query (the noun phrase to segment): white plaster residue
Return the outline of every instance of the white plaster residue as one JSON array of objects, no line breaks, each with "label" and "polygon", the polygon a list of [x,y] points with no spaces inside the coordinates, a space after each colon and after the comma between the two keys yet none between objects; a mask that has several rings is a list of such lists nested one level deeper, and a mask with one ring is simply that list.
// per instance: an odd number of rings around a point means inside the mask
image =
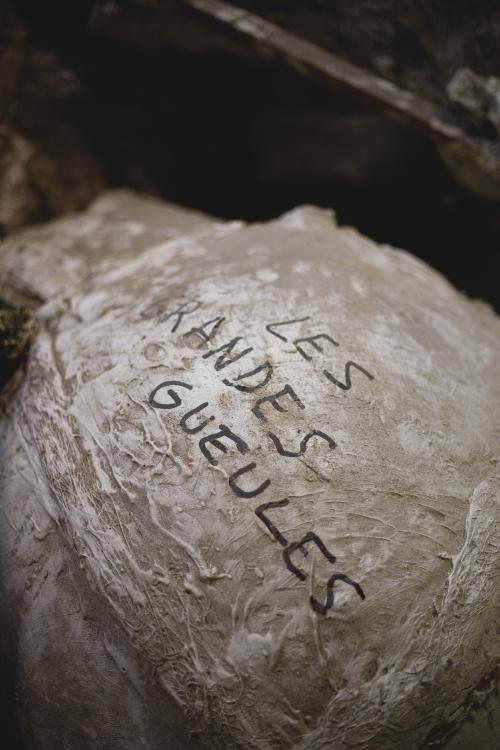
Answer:
[{"label": "white plaster residue", "polygon": [[143,223],[135,221],[127,221],[125,224],[126,231],[134,236],[137,236],[145,232],[145,226]]},{"label": "white plaster residue", "polygon": [[391,260],[386,253],[373,246],[372,252],[365,257],[365,261],[371,265],[378,268],[385,270],[393,270]]},{"label": "white plaster residue", "polygon": [[217,223],[209,228],[210,235],[215,237],[220,238],[224,237],[243,228],[244,226],[244,222],[236,220],[225,223]]},{"label": "white plaster residue", "polygon": [[169,266],[168,263],[177,255],[189,255],[189,252],[193,252],[193,246],[201,247],[188,236],[182,236],[174,239],[163,242],[147,249],[138,257],[126,263],[121,264],[104,273],[101,278],[105,284],[114,283],[121,279],[132,275],[139,272],[146,267],[157,266],[161,266],[162,274],[167,274],[172,272],[174,267],[177,272],[178,266]]},{"label": "white plaster residue", "polygon": [[[326,298],[331,305],[337,308],[342,308],[344,301],[344,295],[337,291],[331,289],[328,294]],[[328,276],[328,273],[322,273],[323,276]]]},{"label": "white plaster residue", "polygon": [[292,269],[294,273],[302,274],[310,272],[312,269],[311,263],[300,260],[293,264]]},{"label": "white plaster residue", "polygon": [[271,283],[275,281],[279,278],[279,274],[275,271],[269,268],[263,268],[265,269],[260,269],[255,273],[258,279],[263,282],[267,282]]},{"label": "white plaster residue", "polygon": [[297,209],[283,215],[279,220],[279,223],[283,226],[288,229],[303,231],[307,230],[307,222],[304,213],[301,209]]},{"label": "white plaster residue", "polygon": [[414,420],[410,420],[403,423],[398,426],[398,433],[401,444],[406,453],[418,457],[425,458],[429,458],[433,455],[433,450],[431,442],[426,434],[424,429],[419,430]]},{"label": "white plaster residue", "polygon": [[85,297],[80,297],[76,302],[72,300],[71,304],[76,315],[86,321],[88,321],[97,316],[98,316],[102,308],[105,304],[109,304],[109,296],[105,290],[97,292],[91,293]]},{"label": "white plaster residue", "polygon": [[73,224],[71,228],[75,235],[83,236],[88,235],[97,234],[98,231],[102,224],[102,221],[100,217],[96,217],[91,214],[87,216],[83,216],[77,223]]},{"label": "white plaster residue", "polygon": [[429,310],[424,310],[422,313],[424,319],[429,326],[436,331],[443,340],[450,348],[458,353],[460,357],[468,366],[473,367],[476,371],[480,371],[490,363],[494,353],[485,343],[469,339],[467,347],[463,346],[464,333],[460,326],[460,321],[453,321],[450,316],[446,316]]},{"label": "white plaster residue", "polygon": [[367,287],[359,278],[355,277],[351,277],[350,283],[353,289],[359,296],[364,297],[368,296],[368,291]]},{"label": "white plaster residue", "polygon": [[249,256],[259,255],[260,254],[265,255],[269,255],[270,251],[266,246],[259,244],[254,244],[246,247],[246,254]]},{"label": "white plaster residue", "polygon": [[384,567],[391,558],[393,554],[391,543],[389,539],[378,540],[376,548],[376,552],[367,552],[361,555],[358,562],[359,568],[366,574],[371,573]]},{"label": "white plaster residue", "polygon": [[80,257],[75,257],[68,254],[61,258],[62,269],[68,278],[78,278],[81,273],[82,266],[84,266]]},{"label": "white plaster residue", "polygon": [[[390,311],[374,315],[366,340],[366,345],[369,351],[369,356],[380,363],[384,368],[389,361],[392,372],[411,378],[418,384],[428,388],[429,373],[433,372],[433,353],[402,327],[397,313]],[[394,337],[394,330],[398,329],[398,336]],[[384,362],[380,359],[383,352]]]},{"label": "white plaster residue", "polygon": [[204,247],[195,241],[194,240],[183,249],[181,253],[183,257],[195,257],[193,258],[202,257],[207,253]]},{"label": "white plaster residue", "polygon": [[199,587],[195,585],[192,573],[187,573],[184,579],[183,583],[183,587],[185,591],[193,595],[198,599],[202,598],[203,594]]},{"label": "white plaster residue", "polygon": [[227,657],[230,662],[243,666],[255,660],[261,661],[268,658],[272,655],[272,648],[273,640],[272,635],[269,631],[265,636],[247,630],[246,628],[242,627],[233,634],[228,648]]},{"label": "white plaster residue", "polygon": [[423,310],[422,314],[424,318],[430,325],[446,342],[452,349],[458,349],[462,343],[463,337],[463,333],[450,319],[429,310]]}]

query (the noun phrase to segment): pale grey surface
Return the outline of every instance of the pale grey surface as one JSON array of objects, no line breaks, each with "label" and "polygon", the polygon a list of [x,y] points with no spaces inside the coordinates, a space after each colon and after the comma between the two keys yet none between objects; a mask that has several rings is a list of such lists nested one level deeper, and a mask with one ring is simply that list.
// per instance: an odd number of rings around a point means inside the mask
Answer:
[{"label": "pale grey surface", "polygon": [[[219,224],[194,215],[180,226],[176,208],[152,231],[148,200],[113,193],[84,216],[32,231],[26,244],[41,248],[39,276],[30,279],[30,265],[12,266],[12,244],[6,256],[4,278],[30,284],[47,301],[39,313],[42,329],[32,351],[27,377],[2,425],[2,549],[7,600],[18,624],[26,722],[34,748],[155,748],[380,750],[418,748],[464,724],[449,750],[472,750],[467,713],[476,713],[471,694],[499,663],[498,589],[499,320],[485,306],[467,301],[440,276],[408,254],[375,245],[351,229],[337,229],[329,212],[302,207],[267,225]],[[307,559],[295,550],[292,561],[308,574],[305,582],[284,567],[282,548],[254,513],[259,505],[288,498],[289,504],[268,513],[290,544],[313,531],[338,558],[334,566],[309,542]],[[224,423],[249,446],[244,455],[225,439],[226,454],[209,445],[218,465],[210,465],[197,442]],[[364,602],[352,586],[337,582],[334,606],[324,616],[312,611],[310,595],[323,602],[331,571],[348,575],[364,588]],[[187,382],[193,389],[175,388],[183,403],[173,410],[153,408],[147,398],[166,379]],[[81,228],[72,273],[50,265],[50,244],[64,254],[76,225]],[[318,436],[299,458],[278,455],[270,431],[291,451],[314,429],[335,439],[335,450]],[[285,397],[279,402],[286,412],[263,405],[264,422],[252,411],[258,398],[276,393],[289,384],[305,407]],[[257,468],[236,480],[247,491],[268,478],[270,485],[253,499],[235,496],[227,478],[251,461]],[[204,356],[238,336],[232,355],[253,346],[247,355],[217,370],[217,355]],[[186,434],[179,423],[188,410],[206,401],[210,405],[186,423],[194,430],[198,419],[214,417],[197,435]],[[224,320],[208,343],[189,330],[223,316]],[[303,342],[304,359],[294,341],[322,332],[339,343],[318,339],[322,352]],[[344,391],[323,373],[344,381],[346,362],[356,362],[364,371],[351,367],[352,388]],[[484,720],[481,750],[499,736]],[[284,341],[265,328],[268,323],[307,318],[277,329]],[[249,393],[234,386],[256,387],[268,369],[273,366],[271,381]],[[192,310],[178,321],[175,309]],[[164,388],[157,400],[169,401]]]}]

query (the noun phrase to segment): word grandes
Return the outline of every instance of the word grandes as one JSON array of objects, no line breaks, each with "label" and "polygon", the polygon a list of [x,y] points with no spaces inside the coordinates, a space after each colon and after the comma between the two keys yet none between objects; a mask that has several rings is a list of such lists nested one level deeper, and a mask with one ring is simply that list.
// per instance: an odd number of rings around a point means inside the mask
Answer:
[{"label": "word grandes", "polygon": [[[250,447],[245,440],[226,424],[219,424],[216,430],[210,429],[215,417],[206,415],[211,406],[207,400],[186,411],[182,397],[194,387],[184,380],[165,380],[158,384],[149,395],[149,403],[153,408],[163,410],[179,410],[183,413],[178,424],[185,434],[196,438],[199,449],[210,465],[215,466],[219,463],[218,453],[227,454],[229,442],[241,457],[249,453]],[[314,545],[332,567],[336,565],[336,557],[314,531],[310,531],[297,540],[289,540],[269,517],[273,509],[288,507],[290,501],[287,497],[261,504],[253,511],[283,549],[283,563],[292,574],[302,581],[307,580],[308,574],[294,562],[293,555],[299,552],[305,557],[308,553],[307,545]],[[184,337],[197,337],[208,350],[200,353],[201,359],[213,361],[214,371],[220,372],[246,357],[253,351],[253,347],[246,346],[242,336],[236,336],[213,348],[212,342],[216,337],[219,344],[226,317],[218,316],[185,331]],[[268,477],[261,479],[257,463],[250,460],[239,466],[228,476],[228,486],[237,498],[251,500],[269,491],[273,481]],[[273,410],[283,413],[287,411],[286,405],[305,410],[304,403],[291,385],[286,382],[282,387],[269,394],[256,398],[251,408],[252,415],[267,427]],[[233,379],[222,377],[222,383],[243,393],[252,394],[268,386],[273,378],[273,364],[266,360]],[[310,447],[312,441],[322,440],[331,451],[337,447],[334,438],[321,430],[313,429],[301,438],[298,445],[285,446],[279,436],[271,429],[267,429],[267,434],[277,454],[288,459],[301,457]],[[310,605],[316,613],[324,615],[333,607],[335,584],[339,581],[352,587],[362,600],[365,596],[360,584],[344,573],[333,571],[327,581],[324,602],[310,594]],[[308,362],[313,362],[315,352],[323,353],[326,345],[336,347],[340,345],[327,333],[317,332],[291,341],[302,358]],[[365,379],[373,380],[374,376],[358,363],[349,360],[344,367],[344,381],[337,378],[329,370],[323,369],[322,374],[328,383],[345,391],[352,389],[352,371],[358,371]],[[177,332],[184,318],[196,312],[202,304],[194,299],[183,302],[161,318],[162,322],[173,318],[172,332]],[[308,316],[265,325],[266,332],[286,342],[290,341],[286,334],[290,326],[308,321]]]}]

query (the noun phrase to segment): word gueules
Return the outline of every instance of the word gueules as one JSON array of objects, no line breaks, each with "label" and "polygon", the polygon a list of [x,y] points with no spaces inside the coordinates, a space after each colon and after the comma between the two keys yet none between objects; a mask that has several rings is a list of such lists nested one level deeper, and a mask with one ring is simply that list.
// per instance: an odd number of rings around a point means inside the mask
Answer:
[{"label": "word gueules", "polygon": [[[149,403],[154,409],[184,412],[178,424],[184,433],[197,439],[199,449],[210,465],[217,466],[219,461],[216,451],[226,454],[228,450],[227,443],[231,444],[239,455],[244,456],[249,453],[250,447],[245,440],[226,425],[220,423],[214,431],[211,425],[215,418],[206,414],[211,407],[207,400],[186,411],[182,396],[194,388],[190,383],[180,380],[165,380],[158,384],[149,395]],[[365,599],[365,595],[359,583],[344,573],[335,571],[337,558],[326,546],[318,534],[311,530],[297,540],[289,540],[271,519],[272,510],[290,505],[288,497],[262,503],[253,511],[282,548],[283,563],[292,574],[302,581],[307,579],[307,573],[294,562],[294,554],[301,553],[305,558],[308,554],[307,545],[314,545],[333,568],[327,583],[324,602],[310,594],[310,605],[315,612],[324,615],[333,607],[335,584],[340,581],[353,588],[361,599]],[[203,350],[202,359],[213,361],[214,370],[219,373],[247,356],[253,351],[253,347],[247,346],[241,335],[219,343],[226,317],[218,316],[185,331],[184,337],[197,337]],[[265,325],[267,333],[293,345],[303,359],[312,364],[316,352],[324,353],[324,346],[338,347],[339,343],[327,333],[317,332],[295,339],[285,335],[294,324],[303,323],[311,319],[307,316]],[[248,501],[270,492],[272,478],[254,480],[259,473],[256,462],[246,460],[228,476],[229,487],[236,497]],[[273,410],[284,413],[290,405],[305,410],[304,402],[289,383],[267,395],[257,397],[250,408],[253,415],[267,429]],[[273,377],[273,365],[267,360],[232,380],[223,376],[222,383],[242,393],[253,394],[270,384]],[[310,450],[314,441],[323,440],[331,451],[337,446],[333,437],[315,428],[303,436],[297,445],[285,446],[278,435],[269,429],[267,434],[277,454],[288,459],[300,457]],[[352,376],[354,372],[371,381],[375,377],[358,363],[350,361],[345,363],[343,381],[324,368],[322,374],[328,384],[347,392],[353,387]],[[188,300],[163,313],[160,318],[161,323],[173,318],[171,332],[176,333],[186,317],[193,314],[203,305],[198,300]],[[211,345],[217,337],[216,347]]]}]

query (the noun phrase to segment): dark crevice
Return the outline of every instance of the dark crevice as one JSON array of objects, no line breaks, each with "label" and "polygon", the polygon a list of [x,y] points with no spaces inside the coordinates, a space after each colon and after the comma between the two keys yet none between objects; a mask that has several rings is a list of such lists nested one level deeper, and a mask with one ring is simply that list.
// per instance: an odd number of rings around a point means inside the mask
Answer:
[{"label": "dark crevice", "polygon": [[[28,45],[51,50],[81,83],[80,95],[57,101],[56,116],[75,127],[102,171],[105,185],[130,187],[225,218],[262,222],[304,202],[334,208],[340,224],[350,224],[374,239],[410,250],[442,272],[459,288],[500,308],[500,213],[497,206],[459,187],[444,167],[431,144],[412,131],[345,97],[337,96],[282,65],[239,57],[224,50],[193,52],[171,46],[149,49],[93,31],[89,22],[92,2],[40,4],[24,0],[15,5],[28,29]],[[423,65],[421,42],[404,29],[394,43],[404,64],[412,68]],[[19,125],[32,135],[47,124],[34,121],[28,110]],[[52,209],[44,204],[41,218],[48,218]]]}]

